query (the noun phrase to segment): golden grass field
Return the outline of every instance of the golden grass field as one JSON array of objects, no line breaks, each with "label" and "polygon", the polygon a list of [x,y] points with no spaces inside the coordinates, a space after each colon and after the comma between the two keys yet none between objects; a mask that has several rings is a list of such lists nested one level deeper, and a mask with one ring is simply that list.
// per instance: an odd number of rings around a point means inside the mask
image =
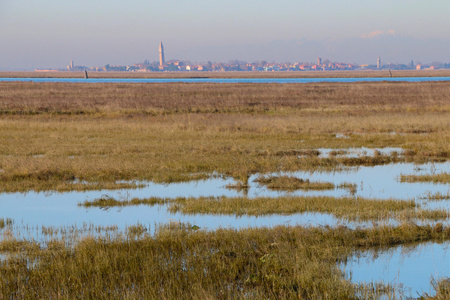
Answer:
[{"label": "golden grass field", "polygon": [[[2,82],[0,86],[0,161],[1,177],[0,190],[11,191],[49,189],[64,190],[76,188],[71,181],[76,178],[95,184],[111,184],[118,180],[149,180],[168,182],[194,179],[201,174],[218,173],[244,179],[252,173],[328,168],[337,168],[342,165],[381,164],[403,160],[416,161],[445,161],[449,158],[450,126],[450,84],[443,82],[427,83],[358,83],[272,84],[216,84],[210,83],[132,84],[32,83]],[[400,147],[408,150],[404,159],[395,156],[354,159],[335,157],[320,159],[312,154],[298,160],[298,152],[320,148],[362,147]]]},{"label": "golden grass field", "polygon": [[[202,179],[212,176],[232,176],[244,189],[250,175],[299,170],[338,170],[346,166],[373,165],[401,162],[447,162],[450,156],[450,82],[409,82],[278,84],[150,83],[56,83],[0,82],[0,192],[40,190],[59,191],[134,187],[142,180],[170,183]],[[448,211],[423,209],[411,200],[354,199],[346,198],[319,197],[227,198],[132,199],[125,203],[110,198],[83,204],[87,207],[166,204],[176,212],[243,215],[287,214],[299,212],[324,212],[349,220],[381,221],[391,219],[397,220],[399,225],[375,225],[370,228],[279,226],[271,228],[222,229],[210,231],[186,224],[162,224],[153,236],[143,224],[132,225],[124,232],[100,237],[95,234],[72,241],[64,237],[54,237],[45,243],[17,238],[14,234],[8,216],[0,216],[0,298],[19,299],[45,298],[156,299],[366,299],[385,294],[394,299],[403,297],[400,291],[387,283],[355,284],[346,279],[337,265],[358,251],[431,241],[439,243],[450,241],[450,227],[440,222],[448,221]],[[324,159],[318,156],[318,148],[342,149],[363,146],[371,148],[394,147],[403,148],[406,153],[349,158],[333,155]],[[448,299],[450,292],[449,280],[439,279],[434,299]],[[439,181],[448,184],[448,173],[431,178],[403,177],[405,181]],[[275,188],[303,188],[289,178],[280,178]],[[437,221],[426,225],[415,225],[414,220]],[[429,198],[446,199],[445,195],[435,194]],[[186,76],[178,73],[164,76]]]}]

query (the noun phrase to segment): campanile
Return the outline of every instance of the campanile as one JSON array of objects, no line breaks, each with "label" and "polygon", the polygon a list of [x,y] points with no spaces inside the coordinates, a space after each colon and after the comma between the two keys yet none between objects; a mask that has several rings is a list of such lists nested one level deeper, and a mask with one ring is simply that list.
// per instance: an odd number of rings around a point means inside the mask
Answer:
[{"label": "campanile", "polygon": [[160,66],[163,66],[165,64],[164,53],[164,48],[162,42],[163,41],[160,41],[159,50],[159,56]]}]

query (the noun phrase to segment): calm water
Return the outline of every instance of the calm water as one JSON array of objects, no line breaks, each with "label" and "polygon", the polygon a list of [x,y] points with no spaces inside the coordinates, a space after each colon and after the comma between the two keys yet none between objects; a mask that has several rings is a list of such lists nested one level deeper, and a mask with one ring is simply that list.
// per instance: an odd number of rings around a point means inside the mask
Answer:
[{"label": "calm water", "polygon": [[149,78],[145,79],[129,78],[94,78],[90,79],[78,78],[0,78],[0,82],[11,82],[15,81],[34,82],[58,82],[81,83],[173,83],[177,82],[194,83],[305,83],[328,82],[379,82],[383,81],[394,82],[417,82],[440,81],[450,81],[450,77],[386,77],[382,78]]},{"label": "calm water", "polygon": [[[173,221],[187,223],[207,229],[226,228],[239,228],[283,225],[330,226],[344,225],[351,227],[359,226],[366,227],[374,226],[371,222],[364,223],[341,220],[327,214],[309,213],[286,215],[273,215],[260,217],[224,215],[194,215],[172,214],[168,212],[166,206],[138,206],[106,209],[94,208],[84,208],[77,205],[87,200],[93,200],[106,194],[119,199],[142,198],[155,196],[160,197],[242,196],[242,192],[227,189],[225,185],[233,183],[233,179],[213,178],[196,182],[168,184],[158,184],[149,182],[145,188],[114,191],[98,191],[53,193],[49,192],[7,193],[0,194],[0,218],[10,218],[14,221],[15,235],[20,238],[31,239],[45,243],[48,238],[41,230],[41,226],[46,226],[82,229],[91,226],[114,226],[120,231],[131,225],[139,223],[148,226],[152,232],[158,224],[165,224]],[[432,291],[430,282],[432,278],[438,279],[444,276],[450,276],[450,260],[448,256],[449,243],[441,244],[421,244],[414,248],[409,248],[402,246],[385,251],[358,253],[345,264],[340,266],[352,282],[382,282],[402,285],[406,296],[417,297],[419,293]],[[425,207],[450,209],[450,200],[438,201],[428,201],[420,199],[429,193],[437,193],[446,194],[450,192],[450,184],[418,183],[400,183],[398,179],[401,174],[435,174],[450,171],[450,163],[422,164],[403,163],[379,166],[350,168],[339,172],[297,172],[288,174],[303,178],[308,178],[312,181],[328,181],[338,185],[344,182],[357,184],[356,197],[408,199],[414,199]],[[251,198],[260,196],[275,197],[283,195],[311,195],[350,196],[349,191],[341,188],[327,191],[297,191],[292,193],[272,191],[254,182],[258,175],[253,175],[249,181],[250,187],[245,194]],[[347,156],[370,155],[373,150],[362,148],[348,150]],[[378,149],[383,153],[393,151],[402,152],[397,149]],[[328,149],[321,149],[322,155],[326,155]],[[385,223],[396,224],[392,220]],[[0,236],[6,230],[0,230]]]},{"label": "calm water", "polygon": [[363,253],[358,253],[345,264],[341,265],[341,267],[350,279],[354,282],[360,283],[365,282],[379,282],[390,283],[396,285],[402,285],[406,297],[417,297],[423,293],[434,294],[432,289],[431,280],[436,280],[450,276],[450,242],[440,244],[434,243],[425,243],[413,246],[401,246],[382,251],[370,251]]},{"label": "calm water", "polygon": [[[213,229],[220,227],[231,227],[236,228],[252,226],[270,226],[290,224],[321,226],[329,225],[334,226],[338,224],[349,225],[347,221],[341,221],[330,215],[309,213],[283,216],[275,215],[260,217],[243,216],[239,217],[226,215],[192,215],[174,214],[167,212],[166,206],[140,206],[104,209],[79,207],[78,204],[87,200],[91,201],[104,195],[108,195],[117,199],[123,199],[155,197],[170,198],[180,197],[225,196],[231,197],[244,196],[243,192],[227,189],[225,185],[234,183],[232,179],[215,178],[196,182],[165,184],[158,184],[149,182],[145,188],[137,189],[54,193],[48,192],[6,193],[0,194],[0,217],[13,219],[16,224],[24,224],[32,226],[69,226],[76,224],[90,223],[103,226],[111,226],[116,225],[121,229],[137,223],[152,225],[173,221],[188,222],[204,228]],[[415,199],[425,207],[450,209],[450,201],[433,201],[419,200],[428,193],[436,193],[447,194],[450,190],[450,186],[446,184],[420,183],[400,183],[398,177],[402,174],[429,174],[445,172],[450,172],[450,163],[429,164],[419,165],[408,164],[393,164],[381,166],[351,168],[341,172],[297,172],[288,174],[303,178],[308,178],[312,181],[322,181],[331,182],[337,185],[345,182],[357,184],[356,197],[376,198]],[[250,186],[246,194],[250,198],[262,196],[267,197],[276,197],[284,195],[297,195],[314,196],[319,195],[340,197],[350,195],[349,190],[337,188],[333,190],[319,191],[302,191],[288,192],[272,191],[254,182],[258,175],[252,175],[249,182]]]}]

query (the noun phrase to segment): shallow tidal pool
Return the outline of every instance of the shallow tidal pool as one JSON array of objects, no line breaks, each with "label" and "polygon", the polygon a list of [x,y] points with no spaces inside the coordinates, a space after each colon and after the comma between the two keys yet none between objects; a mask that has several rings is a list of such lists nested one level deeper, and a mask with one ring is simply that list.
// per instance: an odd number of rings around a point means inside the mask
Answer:
[{"label": "shallow tidal pool", "polygon": [[296,172],[289,175],[314,181],[332,182],[337,186],[345,182],[357,185],[354,195],[346,189],[338,188],[320,191],[310,190],[299,190],[291,192],[273,191],[255,182],[258,175],[251,176],[249,180],[249,188],[243,192],[225,188],[227,185],[235,183],[232,179],[216,178],[194,182],[167,184],[146,183],[146,187],[138,189],[73,192],[48,192],[4,193],[0,194],[0,217],[13,219],[15,225],[34,226],[67,226],[89,224],[100,226],[116,226],[120,229],[138,223],[149,225],[167,223],[173,221],[188,223],[209,229],[233,227],[234,228],[283,225],[328,226],[344,225],[349,226],[366,226],[371,224],[352,224],[327,214],[309,213],[287,215],[249,216],[217,215],[186,215],[168,212],[165,205],[123,207],[106,209],[94,208],[85,208],[77,205],[87,200],[91,201],[106,195],[119,200],[138,198],[160,197],[161,198],[222,196],[233,197],[246,195],[251,198],[258,197],[276,197],[284,195],[309,196],[330,196],[337,197],[348,196],[381,199],[414,199],[424,207],[450,209],[449,201],[427,201],[422,198],[433,193],[449,194],[450,188],[448,184],[424,182],[399,182],[400,174],[428,174],[444,172],[450,172],[450,163],[422,164],[403,163],[369,167],[353,167],[341,172]]},{"label": "shallow tidal pool", "polygon": [[356,283],[382,282],[391,284],[400,288],[403,292],[405,297],[411,297],[416,298],[426,293],[429,295],[433,295],[432,282],[441,279],[450,277],[450,242],[443,243],[423,243],[412,246],[403,245],[385,250],[376,250],[358,253],[349,259],[347,263],[341,265],[342,269],[350,280]]}]

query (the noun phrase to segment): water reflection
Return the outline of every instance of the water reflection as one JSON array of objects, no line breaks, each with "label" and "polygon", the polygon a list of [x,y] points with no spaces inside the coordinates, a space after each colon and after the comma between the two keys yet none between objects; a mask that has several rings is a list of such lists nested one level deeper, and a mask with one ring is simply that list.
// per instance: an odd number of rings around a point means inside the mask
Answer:
[{"label": "water reflection", "polygon": [[352,281],[357,283],[368,282],[377,282],[381,281],[403,287],[406,297],[417,297],[424,293],[433,294],[431,282],[433,279],[437,280],[450,277],[450,242],[440,244],[436,243],[426,243],[413,246],[401,246],[382,251],[370,251],[363,253],[359,253],[350,259],[346,264],[341,266],[347,275]]},{"label": "water reflection", "polygon": [[[373,157],[377,155],[381,155],[388,156],[394,153],[401,155],[404,153],[404,149],[395,147],[375,148],[370,148],[363,147],[359,148],[343,148],[339,149],[327,148],[319,148],[318,150],[320,153],[319,158],[327,158],[332,156],[337,157],[357,158],[367,156]],[[350,136],[336,134],[336,138],[341,137],[342,139]]]},{"label": "water reflection", "polygon": [[[287,216],[276,215],[255,217],[247,216],[190,215],[174,214],[167,212],[166,206],[141,206],[116,208],[105,210],[94,208],[86,209],[77,205],[87,200],[91,201],[106,194],[117,199],[145,198],[152,197],[171,198],[180,197],[223,196],[234,197],[243,195],[243,191],[230,190],[225,187],[233,183],[233,179],[213,178],[208,180],[186,183],[164,184],[149,183],[145,188],[113,191],[96,191],[53,193],[34,192],[22,193],[6,193],[0,194],[0,217],[13,219],[16,224],[27,224],[31,226],[69,226],[75,224],[92,223],[96,225],[107,226],[117,225],[121,230],[127,225],[139,223],[151,225],[165,223],[173,220],[197,225],[203,228],[213,229],[220,227],[231,227],[235,228],[253,226],[272,226],[286,224],[295,225],[328,226],[335,226],[339,224],[350,225],[331,216],[324,214],[298,214]],[[417,183],[401,183],[397,180],[400,174],[429,174],[433,172],[450,172],[450,163],[416,165],[407,163],[368,167],[359,167],[340,172],[297,172],[290,174],[302,178],[307,178],[313,181],[322,181],[331,182],[338,186],[343,183],[353,183],[357,185],[355,197],[377,198],[418,199],[429,193],[436,193],[447,194],[449,190],[449,184]],[[250,198],[262,196],[267,197],[277,197],[282,195],[329,196],[339,197],[344,196],[352,196],[347,189],[337,188],[333,190],[284,192],[270,190],[252,181],[260,175],[252,175],[249,181],[249,187],[245,192]],[[419,200],[427,207],[450,209],[449,201],[431,201]]]}]

